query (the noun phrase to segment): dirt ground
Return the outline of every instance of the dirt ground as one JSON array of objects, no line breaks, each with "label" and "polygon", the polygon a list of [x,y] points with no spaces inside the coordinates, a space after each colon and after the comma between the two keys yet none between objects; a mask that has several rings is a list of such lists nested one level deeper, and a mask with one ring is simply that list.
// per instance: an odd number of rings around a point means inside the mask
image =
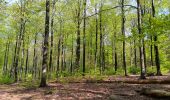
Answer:
[{"label": "dirt ground", "polygon": [[[28,88],[20,86],[15,84],[9,85],[0,85],[0,100],[170,100],[170,99],[156,98],[152,98],[147,96],[141,95],[137,92],[136,91],[141,89],[144,88],[163,89],[169,91],[170,91],[170,84],[132,84],[120,82],[102,82],[98,83],[92,82],[80,82],[64,83],[54,82],[52,83],[48,83],[48,87],[44,88]],[[135,77],[125,77],[127,78],[121,77],[110,77],[106,80],[133,80],[131,79],[135,80],[137,78]],[[156,79],[158,80],[166,78],[167,77],[151,77],[152,79]]]}]

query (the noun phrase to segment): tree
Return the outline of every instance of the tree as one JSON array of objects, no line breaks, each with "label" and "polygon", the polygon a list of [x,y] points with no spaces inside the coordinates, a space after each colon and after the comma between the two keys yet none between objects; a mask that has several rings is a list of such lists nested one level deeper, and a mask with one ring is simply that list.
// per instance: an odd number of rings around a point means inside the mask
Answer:
[{"label": "tree", "polygon": [[51,23],[51,41],[50,54],[49,67],[49,72],[52,72],[53,62],[53,46],[54,32],[54,28],[53,30],[54,26],[53,28],[54,24],[54,21],[55,9],[56,0],[53,0],[52,3],[52,10]]},{"label": "tree", "polygon": [[138,19],[137,17],[138,21],[138,27],[139,39],[140,47],[139,45],[140,59],[140,64],[141,70],[140,79],[146,79],[145,76],[145,64],[144,57],[143,46],[144,42],[143,44],[144,40],[142,36],[142,32],[140,31],[142,31],[141,26],[141,20],[140,7],[140,0],[137,0],[137,15]]},{"label": "tree", "polygon": [[13,66],[14,68],[14,78],[16,83],[18,80],[18,70],[19,72],[18,68],[19,70],[18,65],[20,56],[19,58],[19,56],[21,48],[22,42],[23,41],[24,41],[25,26],[26,22],[25,17],[24,19],[25,15],[25,2],[27,1],[20,1],[20,14],[21,14],[20,18],[21,16],[20,21],[20,25],[19,34],[16,35],[16,43],[15,47],[14,60]]},{"label": "tree", "polygon": [[86,67],[85,63],[86,59],[84,58],[86,58],[86,54],[84,53],[86,53],[85,48],[86,50],[86,35],[85,37],[86,31],[86,2],[88,1],[84,0],[84,18],[83,31],[83,77],[85,74],[85,65]]},{"label": "tree", "polygon": [[124,4],[124,0],[122,0],[121,3],[121,11],[122,21],[122,25],[121,30],[123,38],[123,67],[125,72],[124,73],[125,76],[127,76],[126,62],[126,53],[125,48],[126,50],[125,45],[125,36],[126,38],[125,33],[125,17]]},{"label": "tree", "polygon": [[[153,36],[154,40],[155,43],[154,44],[155,60],[157,71],[156,75],[161,76],[159,75],[163,75],[161,73],[160,66],[160,62],[159,53],[158,44],[156,44],[156,43],[158,39],[158,37],[155,31],[154,38]],[[155,15],[155,11],[154,0],[152,0],[152,16],[154,19]]]},{"label": "tree", "polygon": [[78,69],[80,66],[80,32],[81,18],[80,20],[81,14],[81,0],[78,0],[77,3],[76,16],[78,17],[76,18],[77,24],[77,38],[76,42],[77,40],[76,53],[76,57],[75,64]]},{"label": "tree", "polygon": [[47,85],[46,82],[46,76],[48,65],[48,45],[49,47],[48,43],[49,33],[49,28],[50,14],[50,0],[46,0],[46,11],[45,26],[45,32],[44,39],[43,52],[43,56],[42,67],[41,78],[40,87],[45,87]]}]

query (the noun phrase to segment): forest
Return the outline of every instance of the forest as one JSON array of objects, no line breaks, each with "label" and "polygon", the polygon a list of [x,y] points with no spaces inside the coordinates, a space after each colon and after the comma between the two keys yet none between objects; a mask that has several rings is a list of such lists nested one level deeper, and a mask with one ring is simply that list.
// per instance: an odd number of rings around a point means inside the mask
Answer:
[{"label": "forest", "polygon": [[170,96],[170,0],[0,0],[0,83],[0,100],[169,100]]}]

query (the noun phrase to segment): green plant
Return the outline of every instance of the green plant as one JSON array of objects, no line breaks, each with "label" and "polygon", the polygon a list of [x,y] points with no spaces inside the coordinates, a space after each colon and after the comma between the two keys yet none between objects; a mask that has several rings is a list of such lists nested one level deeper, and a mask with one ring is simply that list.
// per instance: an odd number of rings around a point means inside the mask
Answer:
[{"label": "green plant", "polygon": [[113,67],[110,67],[106,69],[104,73],[107,75],[115,75],[116,73]]},{"label": "green plant", "polygon": [[140,67],[134,66],[130,66],[132,67],[128,67],[128,72],[132,74],[138,74],[140,71]]},{"label": "green plant", "polygon": [[1,75],[0,78],[0,84],[10,84],[14,82],[14,80],[10,77],[7,75]]},{"label": "green plant", "polygon": [[152,67],[147,67],[146,73],[148,76],[152,76],[155,75],[156,71],[156,66],[150,66]]}]

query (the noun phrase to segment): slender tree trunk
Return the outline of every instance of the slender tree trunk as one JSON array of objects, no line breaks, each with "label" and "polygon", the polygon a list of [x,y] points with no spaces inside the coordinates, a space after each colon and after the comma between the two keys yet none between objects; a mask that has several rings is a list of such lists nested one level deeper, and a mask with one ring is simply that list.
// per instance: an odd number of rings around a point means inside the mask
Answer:
[{"label": "slender tree trunk", "polygon": [[[99,22],[100,26],[99,25],[100,33],[100,59],[99,57],[100,61],[100,73],[102,74],[103,67],[102,65],[102,61],[103,57],[102,59],[103,55],[102,57],[103,53],[102,54],[103,49],[102,51],[103,45],[103,40],[102,27],[102,12],[101,12],[99,14],[100,20],[100,24]],[[101,2],[101,6],[100,11],[102,10],[102,8],[103,4]]]},{"label": "slender tree trunk", "polygon": [[153,40],[151,35],[150,38],[151,42],[150,49],[150,58],[151,66],[154,66],[153,61],[153,47],[152,42]]},{"label": "slender tree trunk", "polygon": [[57,63],[57,74],[59,72],[60,68],[60,49],[61,39],[61,35],[60,35],[58,43],[58,50]]},{"label": "slender tree trunk", "polygon": [[134,41],[130,40],[130,66],[132,67],[133,62],[133,58],[132,54],[133,56],[133,50],[132,52],[133,48],[132,46],[133,42]]},{"label": "slender tree trunk", "polygon": [[24,64],[25,54],[25,33],[24,35],[25,31],[25,24],[24,22],[23,29],[23,31],[22,35],[23,33],[22,38],[22,48],[21,61],[20,74],[21,75],[20,80],[22,79],[23,68]]},{"label": "slender tree trunk", "polygon": [[70,69],[71,75],[73,72],[73,61],[74,49],[74,44],[73,37],[73,33],[72,35],[72,43],[71,56],[71,62]]},{"label": "slender tree trunk", "polygon": [[83,76],[85,76],[85,68],[86,64],[85,66],[86,58],[85,60],[86,56],[86,50],[85,52],[86,46],[86,35],[85,37],[86,31],[86,2],[88,1],[84,0],[84,17],[83,30]]},{"label": "slender tree trunk", "polygon": [[6,75],[8,71],[8,61],[9,51],[9,47],[10,45],[9,38],[6,43],[6,46],[4,58],[4,62],[3,71],[4,75]]},{"label": "slender tree trunk", "polygon": [[[146,58],[145,45],[145,40],[143,38],[143,48],[144,58],[145,70],[146,71],[147,63],[146,62]],[[141,7],[141,24],[143,24],[143,18],[145,14],[145,1],[144,0],[144,5],[142,6]],[[143,35],[143,32],[142,33]],[[145,73],[146,73],[147,72],[145,72]]]},{"label": "slender tree trunk", "polygon": [[[10,76],[12,77],[14,74],[14,79],[18,79],[17,78],[17,70],[16,66],[17,68],[16,64],[16,60],[17,50],[19,38],[17,33],[16,35],[16,37],[15,48],[14,53],[12,66],[11,69],[11,75]],[[16,81],[18,80],[14,80]],[[12,74],[13,72],[13,75]]]},{"label": "slender tree trunk", "polygon": [[137,55],[136,44],[136,40],[134,40],[134,64],[136,68],[137,66]]},{"label": "slender tree trunk", "polygon": [[37,54],[37,37],[38,33],[35,33],[34,47],[34,52],[33,59],[33,63],[32,76],[35,76],[32,78],[36,78],[37,68],[37,57],[38,59]]},{"label": "slender tree trunk", "polygon": [[125,36],[126,38],[125,33],[125,17],[124,4],[124,0],[122,0],[121,4],[122,4],[121,10],[122,14],[122,28],[121,29],[123,37],[124,37],[123,42],[123,66],[125,73],[124,71],[125,76],[127,76],[126,63],[126,53],[125,48],[126,50],[125,43],[126,45],[125,40]]},{"label": "slender tree trunk", "polygon": [[78,4],[77,13],[77,41],[76,54],[76,60],[75,65],[76,63],[76,69],[80,67],[80,23],[81,25],[80,18],[80,13],[81,9],[80,4],[81,6],[81,0],[78,0]]},{"label": "slender tree trunk", "polygon": [[105,56],[105,47],[104,40],[102,40],[102,67],[103,65],[102,70],[103,72],[105,69],[105,59],[106,61]]},{"label": "slender tree trunk", "polygon": [[[155,62],[157,70],[157,71],[156,75],[161,76],[162,74],[160,68],[160,62],[159,53],[158,44],[156,44],[156,43],[158,39],[158,37],[156,33],[155,33],[153,38],[154,40],[154,46],[155,58]],[[154,0],[152,0],[152,17],[155,17],[155,11]]]},{"label": "slender tree trunk", "polygon": [[61,45],[61,72],[64,71],[64,64],[63,66],[64,62],[64,36],[62,34]]},{"label": "slender tree trunk", "polygon": [[95,70],[96,72],[97,60],[98,46],[98,22],[97,9],[97,3],[95,6],[96,20],[96,30],[95,39],[96,37],[95,46],[96,46],[95,49]]},{"label": "slender tree trunk", "polygon": [[[117,37],[117,32],[114,32],[114,62],[115,72],[116,72],[118,67],[117,54],[117,45],[116,41]],[[114,28],[116,29],[116,25],[115,26]],[[116,22],[115,20],[115,24],[117,24]]]},{"label": "slender tree trunk", "polygon": [[146,79],[145,74],[145,66],[144,62],[145,64],[144,57],[143,46],[143,42],[144,42],[142,38],[144,37],[141,37],[142,35],[141,29],[142,31],[141,26],[141,20],[140,7],[140,0],[137,0],[137,9],[138,23],[138,27],[139,39],[140,47],[139,45],[140,58],[140,62],[141,72],[140,79]]},{"label": "slender tree trunk", "polygon": [[46,82],[46,73],[48,66],[48,44],[49,32],[49,28],[50,14],[50,0],[46,0],[46,11],[45,26],[45,34],[44,38],[43,53],[43,60],[42,65],[41,80],[40,87],[45,87],[47,85]]},{"label": "slender tree trunk", "polygon": [[55,6],[56,0],[53,0],[52,8],[52,12],[51,23],[51,41],[50,54],[49,68],[49,71],[52,72],[53,67],[52,69],[53,65],[53,45],[54,31],[53,27],[54,25],[54,18],[55,10]]},{"label": "slender tree trunk", "polygon": [[[150,35],[150,43],[151,41],[150,50],[150,63],[153,69],[154,64],[153,59],[153,37],[154,36]],[[150,28],[152,28],[151,25],[152,27],[151,18],[150,16],[149,21]],[[152,14],[152,13],[151,12],[151,14]]]},{"label": "slender tree trunk", "polygon": [[[25,79],[26,77],[28,72],[29,66],[29,46],[27,46],[26,53],[26,62],[25,66],[26,64],[25,69]],[[29,35],[28,37],[28,41],[27,45],[29,45]]]}]

